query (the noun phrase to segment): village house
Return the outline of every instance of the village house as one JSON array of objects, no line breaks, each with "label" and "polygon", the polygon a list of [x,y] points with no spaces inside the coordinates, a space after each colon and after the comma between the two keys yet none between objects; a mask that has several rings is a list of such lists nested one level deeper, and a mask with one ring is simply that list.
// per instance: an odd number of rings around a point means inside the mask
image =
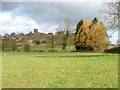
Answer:
[{"label": "village house", "polygon": [[[2,40],[15,41],[16,41],[17,45],[20,46],[25,45],[23,44],[29,43],[31,45],[38,44],[36,45],[46,43],[47,44],[51,44],[53,39],[54,44],[59,45],[63,44],[62,43],[62,39],[64,39],[62,37],[64,33],[65,32],[59,32],[61,31],[54,33],[56,34],[51,33],[47,33],[46,35],[46,33],[42,33],[37,30],[39,29],[34,29],[33,32],[28,33],[30,34],[17,34],[19,35],[15,34],[7,34],[3,36],[1,36]],[[74,33],[70,33],[68,39],[68,45],[74,45]]]},{"label": "village house", "polygon": [[29,39],[27,40],[30,41],[35,44],[39,44],[48,42],[48,41],[51,37],[51,33],[45,34],[47,33],[44,33],[38,32],[38,29],[34,29],[34,32],[28,35]]}]

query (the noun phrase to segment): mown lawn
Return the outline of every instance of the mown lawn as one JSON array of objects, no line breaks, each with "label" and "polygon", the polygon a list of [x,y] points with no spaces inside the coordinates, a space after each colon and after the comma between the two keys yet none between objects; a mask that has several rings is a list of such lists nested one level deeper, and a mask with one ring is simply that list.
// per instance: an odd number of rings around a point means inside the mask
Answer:
[{"label": "mown lawn", "polygon": [[28,52],[30,53],[22,52],[3,52],[2,55],[3,56],[2,67],[3,72],[2,73],[3,82],[2,87],[5,88],[110,88],[117,88],[118,86],[118,56],[117,54],[113,54],[93,53],[88,53],[68,52],[59,52],[55,53],[51,52]]}]

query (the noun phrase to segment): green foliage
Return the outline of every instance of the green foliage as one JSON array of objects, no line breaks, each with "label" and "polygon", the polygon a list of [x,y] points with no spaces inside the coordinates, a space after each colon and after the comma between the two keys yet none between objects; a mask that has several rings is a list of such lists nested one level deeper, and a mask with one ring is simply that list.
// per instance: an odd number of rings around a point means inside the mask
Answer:
[{"label": "green foliage", "polygon": [[27,34],[28,36],[32,34],[32,31]]},{"label": "green foliage", "polygon": [[11,46],[8,44],[10,44],[8,40],[2,40],[2,50],[4,50],[9,49],[7,48]]},{"label": "green foliage", "polygon": [[83,20],[79,20],[81,21],[77,24],[76,28],[76,32],[75,35],[76,35],[79,29],[83,24]]},{"label": "green foliage", "polygon": [[93,23],[95,24],[98,23],[98,19],[95,17],[92,22]]},{"label": "green foliage", "polygon": [[69,30],[66,30],[66,37],[70,36],[69,35]]},{"label": "green foliage", "polygon": [[77,25],[77,29],[76,27],[77,31],[80,27],[81,26],[83,25],[83,20],[81,20]]},{"label": "green foliage", "polygon": [[4,39],[6,40],[2,40],[2,50],[5,51],[3,50],[8,51],[15,51],[17,48],[17,44],[15,40],[10,40]]},{"label": "green foliage", "polygon": [[66,50],[68,39],[69,33],[68,29],[63,36],[62,45],[62,50]]},{"label": "green foliage", "polygon": [[98,19],[95,17],[92,22],[90,26],[89,27],[90,30],[92,26],[98,23]]},{"label": "green foliage", "polygon": [[65,50],[67,45],[67,38],[65,34],[63,37],[62,48],[62,50]]}]

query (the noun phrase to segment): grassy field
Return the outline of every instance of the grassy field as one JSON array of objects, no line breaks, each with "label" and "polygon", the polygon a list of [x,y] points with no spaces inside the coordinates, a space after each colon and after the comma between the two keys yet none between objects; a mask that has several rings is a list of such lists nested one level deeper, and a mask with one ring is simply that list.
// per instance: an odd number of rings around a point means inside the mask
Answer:
[{"label": "grassy field", "polygon": [[117,88],[118,86],[118,56],[117,54],[113,54],[93,53],[89,53],[69,52],[61,52],[63,53],[57,52],[28,52],[30,53],[22,52],[3,52],[2,55],[3,59],[2,63],[3,73],[2,71],[3,82],[2,87],[5,88],[110,88]]},{"label": "grassy field", "polygon": [[[30,51],[33,52],[38,52],[36,51],[41,52],[47,52],[51,50],[52,50],[51,45],[41,44],[39,45],[31,45],[30,47]],[[66,47],[66,51],[70,52],[71,51],[75,51],[76,50],[74,45],[71,45]],[[62,45],[54,45],[54,50],[58,51],[58,52],[62,51]],[[20,46],[16,48],[16,51],[24,51],[24,47],[22,46]],[[9,45],[7,48],[4,48],[5,51],[12,51],[12,49]],[[109,45],[108,45],[107,49],[108,47],[108,49],[116,46],[111,44]]]}]

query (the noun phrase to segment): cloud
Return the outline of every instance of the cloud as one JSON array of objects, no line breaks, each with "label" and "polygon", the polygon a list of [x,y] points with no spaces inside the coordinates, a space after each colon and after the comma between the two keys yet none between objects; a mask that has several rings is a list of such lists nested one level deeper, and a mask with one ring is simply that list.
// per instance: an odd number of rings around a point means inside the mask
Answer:
[{"label": "cloud", "polygon": [[20,3],[16,2],[2,2],[2,10],[5,11],[10,11],[18,7],[21,3],[19,2]]},{"label": "cloud", "polygon": [[63,2],[65,3],[61,2],[16,2],[12,3],[11,1],[11,3],[7,2],[3,2],[2,8],[3,6],[3,11],[11,11],[13,15],[14,16],[23,15],[27,17],[29,17],[33,19],[38,23],[40,23],[41,22],[54,24],[62,22],[64,19],[64,18],[68,17],[71,18],[74,24],[80,20],[78,19],[90,19],[90,20],[94,18],[95,16],[99,18],[100,19],[104,18],[103,17],[102,14],[99,13],[99,10],[101,7],[102,2]]},{"label": "cloud", "polygon": [[[81,18],[82,19],[88,19],[92,20],[95,16],[101,19],[103,18],[102,14],[99,13],[99,9],[101,6],[102,2],[68,2],[34,2],[3,2],[2,5],[2,10],[3,12],[2,15],[3,18],[3,15],[5,20],[2,20],[4,25],[4,32],[8,31],[7,30],[8,24],[12,25],[13,27],[9,27],[9,32],[12,31],[19,31],[24,32],[31,31],[31,28],[33,24],[34,23],[37,29],[37,25],[41,28],[40,31],[49,32],[55,32],[55,27],[59,24],[63,22],[65,18],[70,18],[72,22],[73,26],[75,26]],[[15,29],[15,27],[18,28],[18,29],[17,30],[13,29],[14,26]],[[21,26],[19,28],[17,27],[20,26]],[[6,22],[7,24],[4,23]],[[28,28],[27,30],[25,29]],[[8,22],[7,20],[8,18]],[[21,23],[23,24],[20,24]],[[16,25],[17,24],[19,25]],[[5,28],[6,26],[6,29]],[[23,30],[24,29],[26,30]]]},{"label": "cloud", "polygon": [[39,25],[33,20],[31,19],[18,16],[14,18],[11,16],[10,17],[10,13],[6,13],[8,14],[0,14],[0,19],[1,17],[0,24],[0,29],[1,27],[0,34],[10,33],[9,34],[13,32],[17,32],[15,33],[19,32],[20,34],[20,32],[27,33],[31,31],[33,31],[34,28],[36,28],[40,29]]},{"label": "cloud", "polygon": [[37,28],[39,31],[40,32],[48,33],[49,32],[53,32],[57,31],[55,30],[57,26],[58,25],[51,25],[44,23],[39,23],[41,24],[36,23],[33,19],[29,18],[30,17],[27,18],[20,16],[13,17],[10,12],[5,12],[2,14],[0,14],[0,35],[2,35],[8,33],[9,34],[13,32],[20,33],[30,33],[28,32],[33,31],[33,29]]}]

